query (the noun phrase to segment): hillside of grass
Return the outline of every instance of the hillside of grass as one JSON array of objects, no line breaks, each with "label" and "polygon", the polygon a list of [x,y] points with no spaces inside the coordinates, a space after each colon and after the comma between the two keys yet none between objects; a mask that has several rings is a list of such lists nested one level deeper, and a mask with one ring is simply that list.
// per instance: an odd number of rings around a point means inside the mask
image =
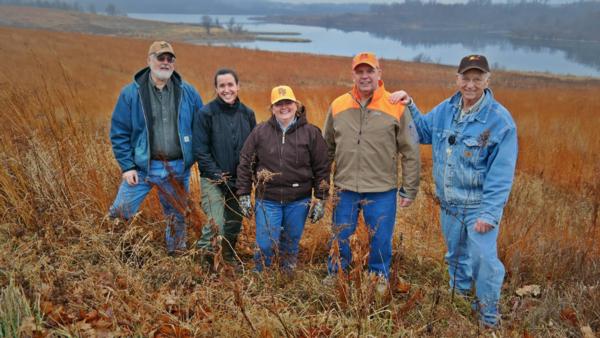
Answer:
[{"label": "hillside of grass", "polygon": [[[496,97],[512,112],[518,127],[520,148],[516,181],[501,224],[499,252],[507,271],[501,302],[502,326],[498,331],[483,331],[472,316],[468,302],[449,293],[437,204],[433,196],[430,150],[424,146],[422,186],[414,205],[397,213],[391,288],[386,294],[375,293],[375,281],[362,270],[366,265],[369,237],[361,220],[358,233],[352,241],[354,268],[333,287],[323,285],[331,220],[332,203],[328,203],[326,215],[318,224],[307,224],[301,244],[298,270],[293,276],[276,271],[260,274],[251,273],[254,236],[253,220],[245,220],[238,253],[245,269],[239,273],[217,261],[217,273],[201,268],[197,251],[191,249],[177,259],[167,256],[163,245],[164,225],[156,193],[150,195],[135,218],[126,224],[104,218],[118,188],[120,174],[108,140],[109,118],[120,90],[144,64],[150,40],[0,27],[0,99],[3,120],[0,129],[0,336],[115,336],[190,337],[213,336],[242,337],[434,336],[438,337],[497,336],[549,337],[592,336],[600,331],[600,227],[598,223],[600,196],[600,119],[596,118],[600,107],[600,81],[586,79],[503,72],[494,73],[490,83]],[[321,127],[330,101],[350,88],[350,58],[271,52],[175,43],[178,71],[197,88],[206,102],[213,98],[212,77],[218,67],[233,67],[240,73],[242,100],[256,110],[259,120],[266,120],[271,87],[288,83],[307,107],[309,121]],[[383,76],[388,90],[407,89],[424,112],[454,92],[454,67],[382,60]],[[198,237],[205,217],[199,207],[199,184],[196,171],[191,180],[189,245]],[[539,294],[522,294],[524,286],[539,285]]]},{"label": "hillside of grass", "polygon": [[200,24],[202,16],[198,15],[198,25],[168,23],[155,21],[134,19],[123,16],[113,16],[101,15],[54,9],[0,5],[0,26],[37,29],[95,34],[125,36],[152,39],[157,39],[185,41],[195,41],[250,40],[254,38],[253,34],[242,32],[236,33],[230,32],[220,27],[211,27],[210,33]]}]

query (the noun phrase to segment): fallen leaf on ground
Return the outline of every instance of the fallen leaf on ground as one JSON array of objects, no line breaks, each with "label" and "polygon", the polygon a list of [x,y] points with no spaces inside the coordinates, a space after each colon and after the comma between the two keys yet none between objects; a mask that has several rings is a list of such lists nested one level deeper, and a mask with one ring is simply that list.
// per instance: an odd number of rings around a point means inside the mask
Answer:
[{"label": "fallen leaf on ground", "polygon": [[191,337],[191,334],[189,330],[175,325],[162,325],[154,334],[154,338],[160,338],[173,337],[186,338]]},{"label": "fallen leaf on ground", "polygon": [[407,293],[409,292],[411,288],[411,284],[409,283],[399,282],[397,285],[397,286],[396,290],[401,293]]},{"label": "fallen leaf on ground", "polygon": [[568,308],[563,308],[560,313],[560,319],[564,321],[569,322],[571,325],[576,326],[578,322],[577,315],[576,311],[572,308],[570,307],[566,307]]},{"label": "fallen leaf on ground", "polygon": [[526,329],[524,329],[523,332],[523,338],[534,338],[534,336]]},{"label": "fallen leaf on ground", "polygon": [[524,297],[526,296],[537,297],[541,295],[541,287],[538,285],[526,285],[516,290],[516,294],[519,296]]},{"label": "fallen leaf on ground", "polygon": [[580,328],[583,338],[594,338],[596,337],[591,327],[588,325],[589,326],[584,326]]},{"label": "fallen leaf on ground", "polygon": [[30,316],[23,319],[20,326],[18,331],[20,336],[36,338],[40,337],[46,337],[47,333],[42,330],[42,328],[37,326],[34,317]]}]

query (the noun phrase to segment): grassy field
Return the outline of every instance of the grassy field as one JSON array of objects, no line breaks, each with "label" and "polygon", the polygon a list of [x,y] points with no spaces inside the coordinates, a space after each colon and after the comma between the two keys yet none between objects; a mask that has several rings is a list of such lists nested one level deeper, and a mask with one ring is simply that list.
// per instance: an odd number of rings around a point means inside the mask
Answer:
[{"label": "grassy field", "polygon": [[[334,287],[323,286],[331,210],[319,224],[308,224],[301,244],[300,265],[294,277],[275,272],[258,275],[249,272],[254,235],[252,222],[245,222],[239,251],[246,271],[239,274],[222,265],[216,275],[201,269],[195,250],[175,259],[165,255],[160,207],[155,193],[144,203],[140,214],[128,224],[109,222],[104,216],[117,190],[121,175],[112,154],[108,137],[110,114],[120,90],[144,64],[149,40],[42,31],[0,28],[0,102],[3,120],[0,131],[0,336],[182,336],[268,336],[509,336],[538,337],[592,336],[600,331],[600,228],[598,223],[600,196],[599,80],[498,72],[493,74],[491,86],[496,97],[512,112],[518,125],[520,149],[516,181],[501,227],[499,250],[507,271],[502,301],[503,324],[498,332],[481,331],[471,314],[468,301],[452,297],[448,290],[437,208],[432,191],[430,150],[424,147],[422,189],[413,207],[398,212],[394,244],[394,261],[391,292],[381,296],[374,293],[374,281],[362,271],[368,250],[368,235],[362,226],[352,244],[356,259],[354,271]],[[307,107],[309,120],[321,127],[329,102],[351,87],[349,58],[266,52],[175,43],[178,71],[197,88],[206,102],[213,97],[212,76],[218,67],[233,67],[241,74],[241,99],[256,110],[259,120],[266,120],[270,88],[288,83]],[[429,109],[453,92],[453,67],[383,60],[382,65],[387,89],[408,89],[423,110]],[[192,177],[191,243],[196,237],[205,217],[198,207],[199,186],[196,174]],[[515,294],[522,286],[539,285],[542,292],[536,297]]]},{"label": "grassy field", "polygon": [[202,16],[198,15],[198,25],[169,23],[134,19],[122,16],[114,16],[100,15],[70,11],[41,8],[0,5],[0,26],[37,29],[107,35],[127,36],[141,38],[186,41],[203,41],[252,40],[255,35],[248,33],[232,33],[220,27],[212,27],[209,34],[204,27],[200,25]]}]

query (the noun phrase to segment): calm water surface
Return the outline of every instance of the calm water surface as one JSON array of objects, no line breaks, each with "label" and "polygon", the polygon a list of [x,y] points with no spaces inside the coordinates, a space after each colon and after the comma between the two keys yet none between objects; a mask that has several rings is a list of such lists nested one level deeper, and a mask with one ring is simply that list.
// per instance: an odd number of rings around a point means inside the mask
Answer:
[{"label": "calm water surface", "polygon": [[[213,20],[218,19],[221,25],[226,25],[233,16],[236,24],[241,24],[244,30],[264,32],[299,32],[294,37],[309,39],[310,43],[277,42],[263,41],[239,42],[223,44],[213,43],[211,44],[273,51],[296,52],[344,56],[351,56],[360,51],[367,50],[375,52],[378,56],[388,59],[396,59],[409,61],[419,59],[423,61],[451,65],[456,65],[463,56],[472,53],[486,54],[493,68],[498,69],[555,73],[583,76],[600,77],[600,44],[572,42],[563,43],[557,48],[537,46],[535,41],[505,39],[501,38],[486,38],[466,37],[465,41],[446,43],[429,38],[420,39],[413,34],[410,39],[382,37],[364,32],[347,32],[336,29],[328,29],[320,27],[265,23],[253,20],[250,16],[234,15],[211,15]],[[200,24],[202,15],[131,13],[127,16],[134,18],[168,22],[191,23]]]}]

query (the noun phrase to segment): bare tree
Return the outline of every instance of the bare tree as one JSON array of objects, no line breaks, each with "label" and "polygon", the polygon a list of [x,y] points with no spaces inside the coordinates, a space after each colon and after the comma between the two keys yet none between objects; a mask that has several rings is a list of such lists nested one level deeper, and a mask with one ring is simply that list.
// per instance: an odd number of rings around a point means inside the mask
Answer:
[{"label": "bare tree", "polygon": [[227,24],[227,29],[229,32],[233,32],[234,31],[235,23],[235,18],[231,16]]},{"label": "bare tree", "polygon": [[207,34],[209,35],[211,34],[210,30],[212,25],[212,20],[210,16],[206,15],[205,15],[203,16],[202,17],[201,25],[206,29]]},{"label": "bare tree", "polygon": [[117,9],[115,5],[111,3],[110,3],[106,6],[105,10],[106,14],[110,16],[116,16],[118,12],[117,13]]}]

